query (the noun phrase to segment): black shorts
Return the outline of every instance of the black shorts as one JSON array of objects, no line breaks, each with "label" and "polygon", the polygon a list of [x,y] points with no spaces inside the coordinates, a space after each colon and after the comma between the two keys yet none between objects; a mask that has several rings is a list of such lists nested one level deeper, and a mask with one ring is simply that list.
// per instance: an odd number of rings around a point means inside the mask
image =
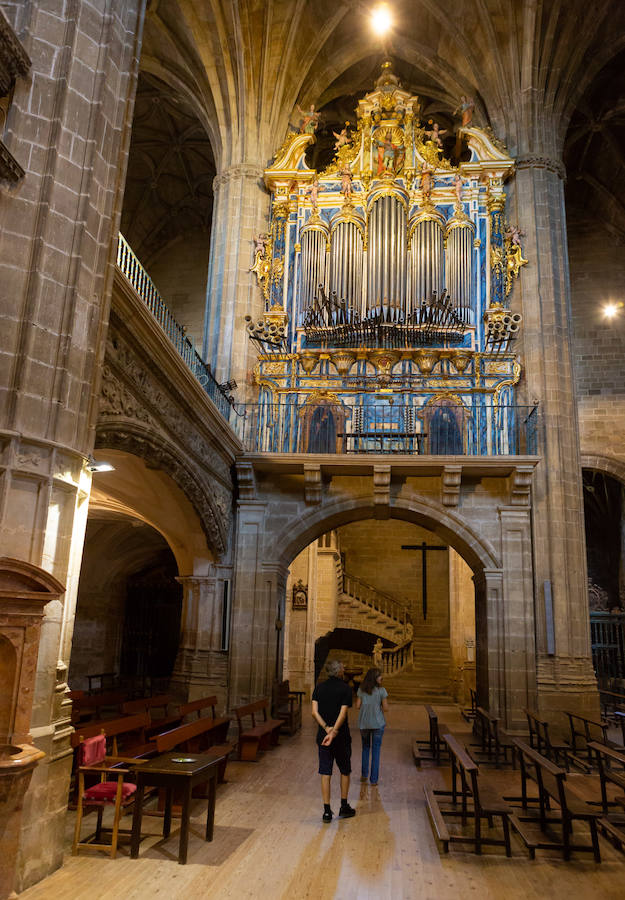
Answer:
[{"label": "black shorts", "polygon": [[319,774],[324,775],[332,775],[333,763],[335,761],[342,776],[351,774],[351,735],[344,738],[337,738],[328,746],[318,745],[319,755]]}]

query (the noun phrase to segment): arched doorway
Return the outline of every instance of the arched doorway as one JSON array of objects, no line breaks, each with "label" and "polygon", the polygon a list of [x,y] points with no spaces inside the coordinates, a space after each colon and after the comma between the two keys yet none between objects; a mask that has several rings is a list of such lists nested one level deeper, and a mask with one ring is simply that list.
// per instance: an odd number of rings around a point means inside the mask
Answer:
[{"label": "arched doorway", "polygon": [[589,468],[583,468],[584,508],[592,655],[595,672],[601,683],[611,682],[611,686],[620,688],[625,677],[625,536],[623,523],[624,499],[623,484],[608,472]]},{"label": "arched doorway", "polygon": [[383,521],[371,519],[344,524],[314,540],[296,556],[289,567],[286,596],[283,673],[296,689],[311,692],[328,658],[340,658],[356,679],[373,664],[384,669],[388,689],[396,700],[414,702],[455,699],[464,704],[475,685],[475,592],[470,570],[460,555],[430,531],[415,524],[392,519]]}]

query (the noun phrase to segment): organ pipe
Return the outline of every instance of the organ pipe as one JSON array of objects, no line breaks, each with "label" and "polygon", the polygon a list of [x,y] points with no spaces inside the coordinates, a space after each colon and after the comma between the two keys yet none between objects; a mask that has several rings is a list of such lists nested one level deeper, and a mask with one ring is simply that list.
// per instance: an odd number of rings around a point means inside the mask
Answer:
[{"label": "organ pipe", "polygon": [[313,299],[317,295],[319,284],[325,285],[326,275],[326,258],[327,236],[325,230],[318,228],[308,228],[302,233],[301,242],[302,251],[301,256],[300,291],[298,314],[300,321],[305,309],[313,303]]},{"label": "organ pipe", "polygon": [[409,300],[409,312],[423,300],[429,298],[434,290],[440,296],[445,286],[444,255],[444,234],[442,224],[438,217],[429,216],[416,222],[413,226],[410,244],[411,250],[411,296]]},{"label": "organ pipe", "polygon": [[369,212],[369,221],[367,263],[367,311],[385,309],[398,310],[404,308],[406,287],[406,266],[407,262],[405,249],[406,219],[405,207],[397,197],[386,195],[375,200]]},{"label": "organ pipe", "polygon": [[332,231],[330,258],[330,290],[335,291],[339,299],[345,299],[348,309],[352,311],[356,310],[360,313],[360,300],[362,288],[363,254],[363,242],[361,230],[352,222],[339,222]]},{"label": "organ pipe", "polygon": [[474,308],[472,294],[472,265],[474,228],[469,220],[456,222],[451,219],[447,231],[446,262],[446,287],[454,307],[460,314],[463,321],[470,324],[474,318]]}]

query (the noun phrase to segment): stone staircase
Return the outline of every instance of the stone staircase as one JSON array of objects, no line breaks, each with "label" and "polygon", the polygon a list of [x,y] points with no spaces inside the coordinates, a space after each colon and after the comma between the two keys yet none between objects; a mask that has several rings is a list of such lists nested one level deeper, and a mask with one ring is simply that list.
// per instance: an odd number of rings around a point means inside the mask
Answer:
[{"label": "stone staircase", "polygon": [[401,643],[404,638],[404,622],[405,612],[399,603],[393,598],[378,591],[361,580],[337,570],[337,578],[339,586],[338,611],[337,627],[362,630],[391,641],[395,644]]},{"label": "stone staircase", "polygon": [[425,703],[430,702],[439,703],[452,702],[451,665],[450,643],[448,637],[434,637],[417,635],[413,638],[414,658],[413,666],[398,673],[385,675],[384,684],[389,693],[389,701],[400,703]]}]

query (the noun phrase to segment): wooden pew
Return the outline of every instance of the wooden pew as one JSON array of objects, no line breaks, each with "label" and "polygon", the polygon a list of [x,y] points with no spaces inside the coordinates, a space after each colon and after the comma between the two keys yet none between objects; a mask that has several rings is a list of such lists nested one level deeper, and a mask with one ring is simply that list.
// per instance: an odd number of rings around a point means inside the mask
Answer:
[{"label": "wooden pew", "polygon": [[[588,772],[592,767],[592,752],[588,750],[588,745],[593,742],[597,742],[601,744],[612,744],[608,739],[608,723],[602,720],[598,721],[570,711],[564,711],[569,720],[571,738],[570,739],[572,754],[568,757]],[[579,757],[578,753],[584,753],[586,757],[585,761]]]},{"label": "wooden pew", "polygon": [[477,712],[477,693],[475,689],[470,688],[470,707],[467,707],[461,710],[462,717],[468,722],[472,722],[476,718]]},{"label": "wooden pew", "polygon": [[290,691],[289,680],[283,681],[275,681],[273,686],[272,697],[272,714],[275,719],[281,719],[283,722],[283,728],[289,735],[293,735],[301,728],[302,720],[302,698],[306,692],[300,691]]},{"label": "wooden pew", "polygon": [[420,767],[422,760],[435,761],[437,766],[440,765],[441,757],[446,751],[446,746],[442,739],[442,734],[450,731],[448,726],[438,722],[438,716],[431,705],[423,705],[428,716],[429,728],[429,736],[427,740],[419,739],[415,739],[413,743],[413,756],[416,767]]},{"label": "wooden pew", "polygon": [[535,712],[529,709],[524,710],[528,723],[528,728],[529,742],[530,746],[541,754],[557,764],[561,762],[567,772],[569,770],[568,755],[569,748],[567,744],[559,741],[553,741],[550,735],[548,722],[539,718]]},{"label": "wooden pew", "polygon": [[125,756],[134,756],[130,751],[131,747],[146,744],[145,730],[150,724],[150,719],[148,713],[137,713],[139,714],[122,716],[114,719],[100,720],[78,725],[70,739],[71,745],[74,749],[87,738],[104,733],[107,739],[107,746],[110,739],[111,743],[106,749],[110,751],[109,755],[116,757],[120,755],[119,744],[121,739],[121,746]]},{"label": "wooden pew", "polygon": [[612,813],[610,807],[618,806],[619,808],[625,806],[625,797],[617,797],[612,801],[608,801],[607,784],[611,783],[625,790],[625,747],[620,750],[597,742],[590,742],[588,746],[589,752],[593,754],[599,770],[601,789],[601,803],[604,815],[598,822],[598,826],[601,832],[613,842],[622,852],[625,848],[625,817],[622,812]]},{"label": "wooden pew", "polygon": [[[530,858],[534,859],[536,849],[560,849],[565,860],[569,860],[573,851],[593,852],[596,863],[601,861],[598,838],[597,821],[603,814],[571,792],[566,782],[566,771],[519,739],[513,737],[521,772],[522,795],[520,799],[524,814],[512,816],[510,821],[528,848]],[[573,823],[577,821],[587,822],[590,830],[591,845],[573,843]],[[561,825],[561,841],[548,839],[544,832],[555,823]],[[528,821],[540,824],[542,836],[536,836],[524,826]],[[530,799],[527,789],[529,779],[538,787],[538,797]],[[530,814],[529,803],[538,803],[538,810]],[[559,805],[559,813],[550,809],[552,800]]]},{"label": "wooden pew", "polygon": [[113,711],[120,715],[122,711],[122,706],[127,699],[126,692],[119,690],[113,691],[103,691],[99,693],[77,697],[72,700],[72,712],[71,714],[72,724],[77,724],[84,720],[88,721],[92,719],[99,720],[103,718],[103,714],[105,710]]},{"label": "wooden pew", "polygon": [[225,757],[219,767],[219,781],[223,782],[228,758],[237,744],[225,741],[225,734],[230,720],[206,716],[157,735],[153,738],[158,754],[178,750],[183,752],[199,753]]},{"label": "wooden pew", "polygon": [[[212,732],[215,743],[222,743],[226,741],[227,736],[231,719],[230,717],[216,717],[216,709],[218,698],[215,694],[188,702],[179,706],[178,711],[181,717],[185,717],[197,713],[197,720],[212,722]],[[211,716],[202,717],[201,712],[209,707],[211,711]]]},{"label": "wooden pew", "polygon": [[[450,842],[473,844],[475,854],[480,854],[484,845],[505,846],[506,856],[511,856],[509,819],[512,813],[511,807],[482,775],[478,766],[454,736],[444,732],[443,739],[448,750],[452,774],[452,791],[434,790],[428,785],[423,786],[428,808],[436,834],[443,845],[444,852],[448,852]],[[450,834],[444,817],[459,817],[463,826],[471,823],[473,827],[473,836]],[[503,830],[503,840],[482,835],[482,819],[486,819],[492,828],[494,817],[501,817]],[[450,802],[444,805],[439,802],[439,797],[450,798]]]},{"label": "wooden pew", "polygon": [[[283,723],[281,719],[268,719],[268,713],[269,701],[265,698],[234,709],[237,720],[238,734],[239,760],[255,761],[259,750],[265,750],[277,745],[279,740],[279,733]],[[244,725],[247,719],[251,719],[251,726]],[[261,716],[260,720],[257,725],[257,719]]]},{"label": "wooden pew", "polygon": [[[128,701],[124,703],[122,708],[124,712],[129,714],[142,712],[146,712],[150,717],[150,725],[146,731],[146,735],[149,737],[156,732],[160,732],[181,723],[183,716],[180,712],[171,716],[168,711],[171,700],[168,694],[157,695]],[[162,715],[158,717],[154,716],[157,710],[162,710]]]},{"label": "wooden pew", "polygon": [[474,722],[474,730],[480,739],[480,744],[471,746],[478,746],[489,761],[494,761],[498,769],[501,761],[507,764],[509,751],[514,765],[514,758],[513,745],[510,737],[499,728],[499,719],[479,705],[476,709],[476,716]]}]

